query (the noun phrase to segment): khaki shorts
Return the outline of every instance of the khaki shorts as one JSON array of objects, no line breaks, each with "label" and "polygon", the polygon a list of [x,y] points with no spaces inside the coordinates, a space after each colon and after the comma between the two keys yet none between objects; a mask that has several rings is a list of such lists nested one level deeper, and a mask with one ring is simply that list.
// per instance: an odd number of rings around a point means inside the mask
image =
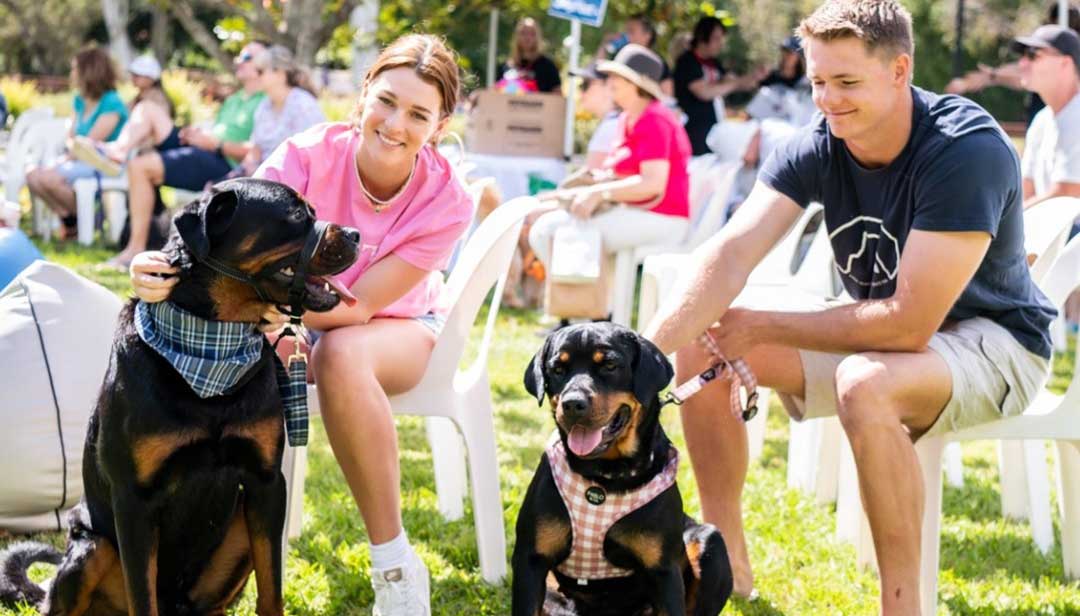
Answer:
[{"label": "khaki shorts", "polygon": [[[952,375],[952,395],[936,421],[925,434],[935,435],[1022,413],[1046,382],[1049,372],[1048,360],[1028,351],[1003,327],[986,318],[978,317],[948,323],[931,338],[928,346],[945,360]],[[798,420],[835,415],[838,407],[835,385],[836,370],[846,355],[799,349],[805,380],[805,398],[779,394],[780,398],[790,415]]]}]

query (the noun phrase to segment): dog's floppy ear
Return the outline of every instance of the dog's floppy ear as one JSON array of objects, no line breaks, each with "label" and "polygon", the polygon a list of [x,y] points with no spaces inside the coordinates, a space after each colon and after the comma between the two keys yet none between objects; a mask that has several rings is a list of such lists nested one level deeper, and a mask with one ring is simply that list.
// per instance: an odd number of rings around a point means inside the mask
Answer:
[{"label": "dog's floppy ear", "polygon": [[524,384],[527,391],[537,398],[538,406],[542,404],[546,393],[545,372],[546,359],[551,345],[550,336],[545,341],[542,347],[533,357],[529,363],[524,374]]},{"label": "dog's floppy ear", "polygon": [[634,334],[638,348],[638,354],[636,364],[634,368],[634,383],[633,388],[636,399],[643,404],[647,404],[659,394],[671,381],[674,374],[671,364],[663,353],[650,341],[640,335]]},{"label": "dog's floppy ear", "polygon": [[209,238],[226,230],[233,220],[238,204],[238,198],[236,192],[232,190],[219,191],[212,188],[205,192],[197,205],[188,207],[176,218],[175,223],[179,235],[197,260],[201,260],[209,254],[210,248]]}]

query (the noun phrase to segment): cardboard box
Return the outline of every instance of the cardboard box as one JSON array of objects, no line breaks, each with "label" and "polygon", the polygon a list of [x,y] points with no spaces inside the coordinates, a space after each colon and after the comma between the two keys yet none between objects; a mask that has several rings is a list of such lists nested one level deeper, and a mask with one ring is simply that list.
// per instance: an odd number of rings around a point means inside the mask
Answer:
[{"label": "cardboard box", "polygon": [[478,94],[467,124],[466,139],[468,150],[474,153],[519,156],[562,157],[566,107],[565,98],[557,94],[505,94],[490,90],[483,90]]}]

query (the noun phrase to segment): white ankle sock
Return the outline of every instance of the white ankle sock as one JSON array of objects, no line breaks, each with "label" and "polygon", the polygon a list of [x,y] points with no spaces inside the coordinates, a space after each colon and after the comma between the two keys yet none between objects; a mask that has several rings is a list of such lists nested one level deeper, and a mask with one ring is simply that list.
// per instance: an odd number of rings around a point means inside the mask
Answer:
[{"label": "white ankle sock", "polygon": [[396,537],[388,542],[380,544],[370,544],[371,559],[373,568],[381,571],[403,566],[407,563],[408,556],[413,551],[403,530]]}]

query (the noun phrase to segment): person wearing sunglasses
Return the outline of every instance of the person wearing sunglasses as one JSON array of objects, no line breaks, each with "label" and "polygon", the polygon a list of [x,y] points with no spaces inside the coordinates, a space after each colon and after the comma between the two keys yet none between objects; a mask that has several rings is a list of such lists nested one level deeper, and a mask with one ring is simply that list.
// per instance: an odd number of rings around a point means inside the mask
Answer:
[{"label": "person wearing sunglasses", "polygon": [[1037,113],[1026,134],[1022,166],[1024,209],[1029,208],[1045,200],[1060,196],[1080,197],[1080,35],[1070,29],[1056,25],[1043,25],[1030,35],[1016,38],[1011,48],[1021,56],[1018,65],[1023,87],[1037,94],[1046,102],[1046,106]]},{"label": "person wearing sunglasses", "polygon": [[179,130],[181,146],[164,151],[152,150],[132,158],[127,166],[129,193],[130,236],[124,249],[108,262],[125,270],[135,255],[147,249],[151,220],[154,213],[158,187],[167,186],[200,192],[206,184],[223,178],[248,154],[256,109],[263,100],[262,80],[253,60],[268,48],[262,43],[253,41],[245,45],[235,60],[235,76],[241,87],[223,102],[211,127],[207,129],[190,125]]}]

